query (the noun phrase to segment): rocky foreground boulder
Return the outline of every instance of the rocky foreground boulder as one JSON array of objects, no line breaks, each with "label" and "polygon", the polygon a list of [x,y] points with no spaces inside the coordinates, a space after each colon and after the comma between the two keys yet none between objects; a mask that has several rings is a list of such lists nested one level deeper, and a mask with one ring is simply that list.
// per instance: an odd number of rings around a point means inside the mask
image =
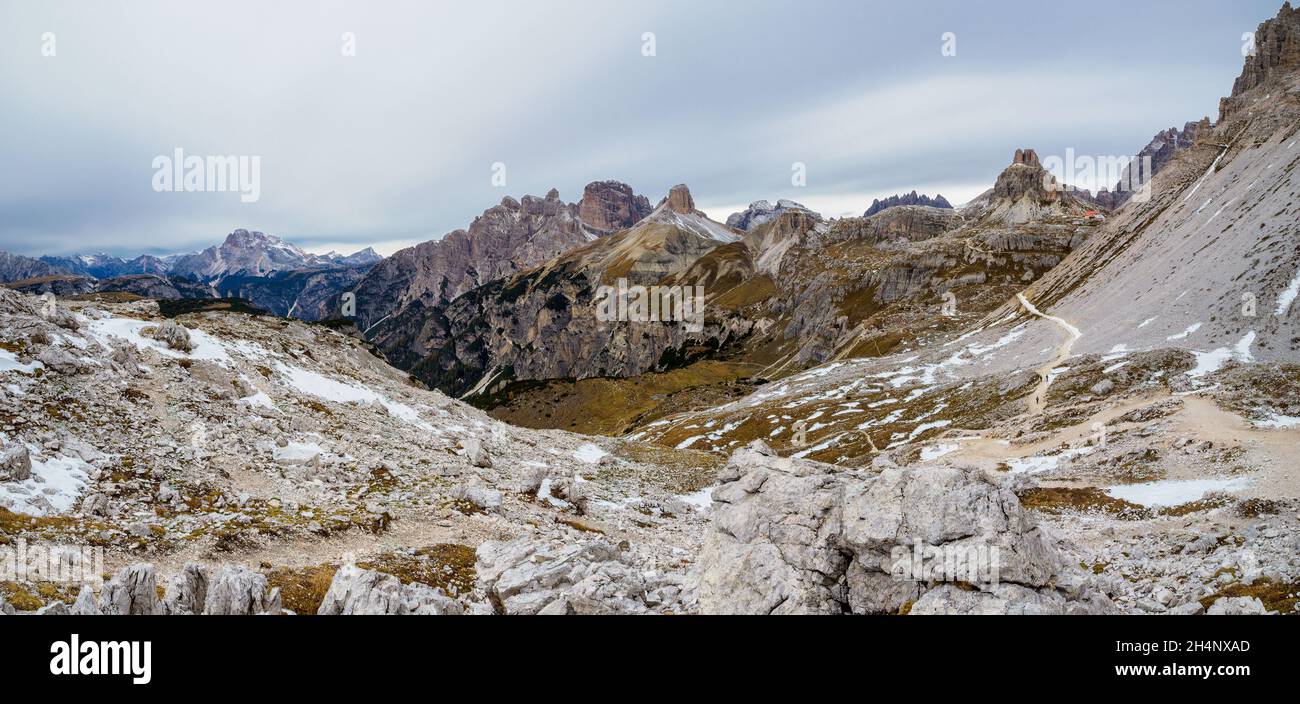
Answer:
[{"label": "rocky foreground boulder", "polygon": [[643,569],[628,554],[630,546],[598,538],[577,543],[567,543],[533,539],[522,539],[504,542],[489,541],[478,548],[476,567],[479,585],[500,615],[638,614],[663,613],[681,613],[688,610],[689,600],[683,575]]},{"label": "rocky foreground boulder", "polygon": [[345,565],[336,572],[330,587],[318,611],[318,615],[461,615],[462,607],[440,590],[418,583],[403,585],[396,577],[371,570],[365,570],[353,565]]},{"label": "rocky foreground boulder", "polygon": [[831,465],[779,457],[759,441],[734,453],[721,475],[722,485],[713,492],[716,509],[698,564],[698,610],[705,614],[1072,613],[1107,613],[1117,610],[1080,569],[1066,564],[1055,546],[1055,539],[1038,527],[1011,491],[977,471],[945,466],[899,467],[887,462],[877,470],[851,471]]}]

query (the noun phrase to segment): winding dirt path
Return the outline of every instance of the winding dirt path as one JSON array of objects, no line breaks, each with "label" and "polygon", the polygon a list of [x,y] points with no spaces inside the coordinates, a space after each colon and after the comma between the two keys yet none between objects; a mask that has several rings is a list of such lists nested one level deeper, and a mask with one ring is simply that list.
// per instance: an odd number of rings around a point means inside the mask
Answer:
[{"label": "winding dirt path", "polygon": [[1082,335],[1078,328],[1061,318],[1043,313],[1036,308],[1022,293],[1018,293],[1017,298],[1026,311],[1033,315],[1049,321],[1062,328],[1067,334],[1067,338],[1062,344],[1056,357],[1047,364],[1037,370],[1041,380],[1029,400],[1030,412],[1034,415],[1041,414],[1045,407],[1047,392],[1052,380],[1052,371],[1063,364],[1070,357],[1073,345]]}]

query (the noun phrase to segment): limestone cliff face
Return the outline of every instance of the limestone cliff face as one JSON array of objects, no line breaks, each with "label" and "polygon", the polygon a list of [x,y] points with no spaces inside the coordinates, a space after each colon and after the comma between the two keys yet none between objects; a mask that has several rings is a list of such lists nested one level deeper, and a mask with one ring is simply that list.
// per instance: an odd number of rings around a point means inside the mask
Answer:
[{"label": "limestone cliff face", "polygon": [[1300,13],[1286,1],[1276,17],[1261,24],[1255,33],[1255,55],[1246,57],[1242,72],[1235,81],[1231,95],[1221,100],[1220,109],[1220,123],[1244,104],[1243,95],[1300,67]]},{"label": "limestone cliff face", "polygon": [[630,227],[650,214],[652,209],[647,197],[635,194],[629,185],[616,181],[599,181],[585,186],[583,197],[579,205],[578,216],[583,223],[592,229],[608,234]]}]

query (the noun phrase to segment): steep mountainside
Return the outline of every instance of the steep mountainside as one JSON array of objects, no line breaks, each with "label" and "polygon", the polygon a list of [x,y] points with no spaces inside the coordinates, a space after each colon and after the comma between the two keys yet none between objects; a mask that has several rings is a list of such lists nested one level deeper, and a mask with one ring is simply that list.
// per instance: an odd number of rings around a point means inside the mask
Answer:
[{"label": "steep mountainside", "polygon": [[695,208],[688,189],[679,185],[649,216],[630,229],[600,239],[540,266],[473,290],[441,306],[412,305],[376,327],[372,338],[394,362],[427,382],[458,396],[472,389],[490,390],[515,380],[637,374],[657,368],[668,357],[697,355],[692,346],[716,348],[753,327],[753,321],[736,320],[739,330],[706,327],[698,336],[688,333],[684,323],[641,325],[597,320],[596,298],[600,285],[655,285],[685,269],[716,249],[745,268],[749,255],[741,233],[708,219]]},{"label": "steep mountainside", "polygon": [[7,283],[54,275],[60,272],[46,262],[5,252],[0,252],[0,283]]},{"label": "steep mountainside", "polygon": [[[1093,227],[1081,218],[1060,216],[1044,221],[1007,225],[996,219],[968,221],[954,210],[900,205],[870,217],[828,221],[796,204],[786,204],[773,219],[743,222],[751,228],[744,235],[706,219],[694,207],[688,190],[680,186],[645,220],[630,230],[591,244],[537,268],[472,291],[444,306],[413,307],[376,327],[373,338],[394,363],[432,385],[500,411],[500,415],[527,424],[559,423],[583,430],[609,429],[719,398],[709,387],[744,392],[757,379],[780,377],[816,363],[845,357],[882,355],[936,327],[947,328],[978,318],[1060,261]],[[676,322],[597,321],[598,286],[616,286],[621,279],[629,286],[704,286],[706,304],[702,325],[695,330]],[[661,382],[629,386],[668,389],[650,409],[638,402],[618,410],[619,385],[595,379],[632,377],[649,372],[669,374]],[[609,413],[586,420],[565,399],[568,394],[593,402]],[[987,201],[990,207],[1010,207],[1017,193]],[[705,359],[723,363],[682,373]],[[947,296],[961,302],[948,311]],[[768,214],[761,206],[748,214]]]},{"label": "steep mountainside", "polygon": [[412,317],[407,308],[413,306],[421,310],[450,301],[471,289],[531,267],[619,229],[628,228],[648,212],[648,201],[622,183],[607,181],[587,185],[581,203],[565,204],[554,189],[544,198],[524,196],[521,202],[509,196],[474,220],[467,230],[455,230],[441,239],[403,250],[373,268],[356,288],[359,326],[366,330],[389,317]]}]

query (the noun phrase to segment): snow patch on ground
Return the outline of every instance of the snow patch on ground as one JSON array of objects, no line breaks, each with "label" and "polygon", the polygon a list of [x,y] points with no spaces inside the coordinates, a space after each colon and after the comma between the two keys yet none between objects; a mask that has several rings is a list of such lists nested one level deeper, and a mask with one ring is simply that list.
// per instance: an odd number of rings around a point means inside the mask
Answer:
[{"label": "snow patch on ground", "polygon": [[936,460],[960,449],[960,445],[956,444],[939,444],[923,447],[920,453],[920,459],[923,461],[929,461]]},{"label": "snow patch on ground", "polygon": [[194,349],[188,353],[173,350],[164,343],[143,335],[142,330],[160,327],[163,323],[123,318],[106,318],[98,320],[87,320],[84,329],[98,342],[106,348],[111,348],[113,338],[121,339],[142,351],[152,350],[168,357],[210,361],[225,365],[231,361],[224,345],[216,338],[196,329],[189,329],[190,339]]},{"label": "snow patch on ground", "polygon": [[411,424],[433,430],[432,426],[422,421],[418,411],[407,405],[393,401],[371,389],[341,382],[300,367],[277,363],[277,371],[282,375],[289,386],[302,393],[340,404],[368,404],[375,403],[384,407],[390,415]]},{"label": "snow patch on ground", "polygon": [[580,461],[592,464],[598,463],[608,453],[599,447],[593,444],[588,443],[583,445],[573,452],[573,457]]},{"label": "snow patch on ground", "polygon": [[1239,477],[1230,479],[1165,480],[1111,487],[1105,491],[1111,497],[1142,506],[1176,506],[1199,500],[1210,492],[1235,492],[1246,488],[1250,483],[1250,478]]},{"label": "snow patch on ground", "polygon": [[1296,299],[1300,294],[1300,269],[1297,273],[1286,289],[1280,294],[1275,312],[1276,316],[1285,316]]},{"label": "snow patch on ground", "polygon": [[239,402],[254,407],[261,407],[275,410],[276,407],[273,401],[266,393],[260,391],[250,396],[239,399]]},{"label": "snow patch on ground", "polygon": [[676,497],[700,511],[706,511],[713,505],[712,494],[714,487],[708,487],[688,494],[680,495]]},{"label": "snow patch on ground", "polygon": [[1278,429],[1284,429],[1300,427],[1300,417],[1277,414],[1273,414],[1268,418],[1254,423],[1255,427]]},{"label": "snow patch on ground", "polygon": [[1094,451],[1095,447],[1081,447],[1067,450],[1056,455],[1038,456],[1010,459],[1007,463],[1012,474],[1035,474],[1055,469],[1064,460],[1072,460],[1073,458],[1089,454]]},{"label": "snow patch on ground", "polygon": [[[24,481],[0,483],[0,506],[6,506],[16,512],[36,516],[42,516],[66,513],[71,509],[88,482],[91,466],[79,458],[55,457],[39,461],[33,454],[31,461],[32,477]],[[43,502],[48,502],[48,510]]]},{"label": "snow patch on ground", "polygon": [[43,368],[43,364],[37,360],[28,365],[21,364],[13,353],[0,349],[0,372],[18,371],[24,373],[32,373],[37,369]]},{"label": "snow patch on ground", "polygon": [[1166,339],[1169,341],[1184,339],[1199,330],[1202,326],[1202,322],[1197,322],[1186,329],[1182,332],[1177,334],[1168,336]]}]

